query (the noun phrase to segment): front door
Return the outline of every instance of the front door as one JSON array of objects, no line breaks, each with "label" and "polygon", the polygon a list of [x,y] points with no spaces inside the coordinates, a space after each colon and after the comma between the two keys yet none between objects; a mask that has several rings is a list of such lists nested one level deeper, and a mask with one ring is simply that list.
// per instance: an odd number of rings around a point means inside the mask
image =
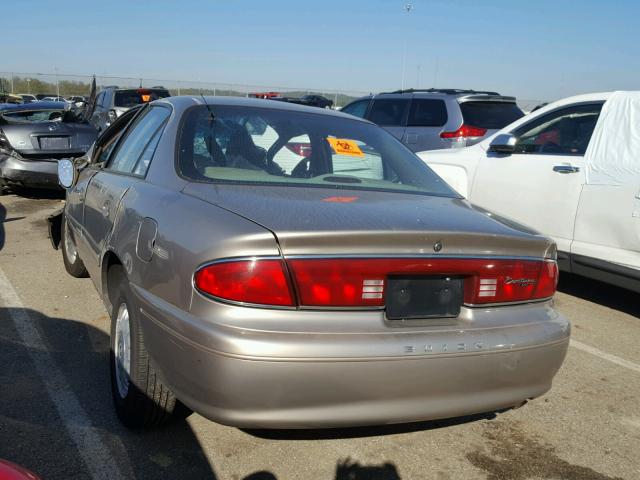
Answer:
[{"label": "front door", "polygon": [[511,133],[517,137],[515,152],[510,155],[488,153],[480,160],[470,193],[471,200],[480,206],[528,225],[557,241],[560,252],[569,252],[573,235],[576,213],[582,188],[585,183],[585,166],[584,155],[599,116],[603,103],[590,103],[560,108],[526,123]]}]

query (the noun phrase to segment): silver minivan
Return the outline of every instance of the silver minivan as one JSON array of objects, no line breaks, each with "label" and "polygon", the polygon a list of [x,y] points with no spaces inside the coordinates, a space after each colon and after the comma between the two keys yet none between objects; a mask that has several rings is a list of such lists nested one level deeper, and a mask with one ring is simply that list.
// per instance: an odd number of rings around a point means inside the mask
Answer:
[{"label": "silver minivan", "polygon": [[515,97],[504,96],[494,92],[454,89],[429,89],[425,90],[409,89],[363,97],[348,104],[340,111],[370,120],[390,132],[414,152],[429,150],[463,147],[475,144],[524,115],[521,109],[517,106]]}]

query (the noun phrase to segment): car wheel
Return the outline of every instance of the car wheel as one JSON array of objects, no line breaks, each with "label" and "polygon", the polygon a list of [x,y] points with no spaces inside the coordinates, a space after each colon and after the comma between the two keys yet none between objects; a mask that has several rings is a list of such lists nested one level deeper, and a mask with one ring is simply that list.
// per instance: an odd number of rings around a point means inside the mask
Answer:
[{"label": "car wheel", "polygon": [[111,325],[110,362],[111,389],[116,412],[121,422],[127,427],[138,428],[159,426],[173,419],[185,417],[191,412],[176,399],[172,392],[160,380],[155,367],[148,354],[138,319],[138,314],[132,301],[132,295],[127,279],[121,266],[117,265],[111,268],[108,273],[108,278],[112,308]]},{"label": "car wheel", "polygon": [[6,194],[7,193],[6,190],[7,187],[6,182],[4,179],[5,178],[0,177],[0,196],[2,196]]},{"label": "car wheel", "polygon": [[75,241],[69,227],[66,217],[63,217],[62,224],[62,236],[61,243],[63,260],[66,271],[72,276],[78,278],[83,278],[89,276],[85,266],[78,253]]}]

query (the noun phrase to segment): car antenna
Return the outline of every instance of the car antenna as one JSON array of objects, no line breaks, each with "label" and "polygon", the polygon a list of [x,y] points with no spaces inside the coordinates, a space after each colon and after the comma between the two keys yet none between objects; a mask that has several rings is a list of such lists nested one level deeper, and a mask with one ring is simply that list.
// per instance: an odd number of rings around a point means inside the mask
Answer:
[{"label": "car antenna", "polygon": [[203,94],[202,95],[202,91],[200,91],[200,95],[206,107],[209,112],[211,118],[209,120],[213,122],[215,120],[215,116],[212,110],[210,105],[207,102]]}]

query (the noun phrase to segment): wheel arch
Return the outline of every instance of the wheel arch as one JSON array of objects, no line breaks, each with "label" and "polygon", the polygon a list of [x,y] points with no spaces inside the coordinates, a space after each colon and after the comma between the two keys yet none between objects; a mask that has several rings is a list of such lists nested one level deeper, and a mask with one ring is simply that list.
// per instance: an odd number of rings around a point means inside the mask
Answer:
[{"label": "wheel arch", "polygon": [[103,256],[101,264],[101,281],[102,297],[110,313],[112,308],[112,300],[111,296],[113,292],[113,288],[110,288],[109,283],[109,278],[108,271],[114,266],[120,266],[124,269],[124,264],[116,253],[111,250],[107,250]]}]

